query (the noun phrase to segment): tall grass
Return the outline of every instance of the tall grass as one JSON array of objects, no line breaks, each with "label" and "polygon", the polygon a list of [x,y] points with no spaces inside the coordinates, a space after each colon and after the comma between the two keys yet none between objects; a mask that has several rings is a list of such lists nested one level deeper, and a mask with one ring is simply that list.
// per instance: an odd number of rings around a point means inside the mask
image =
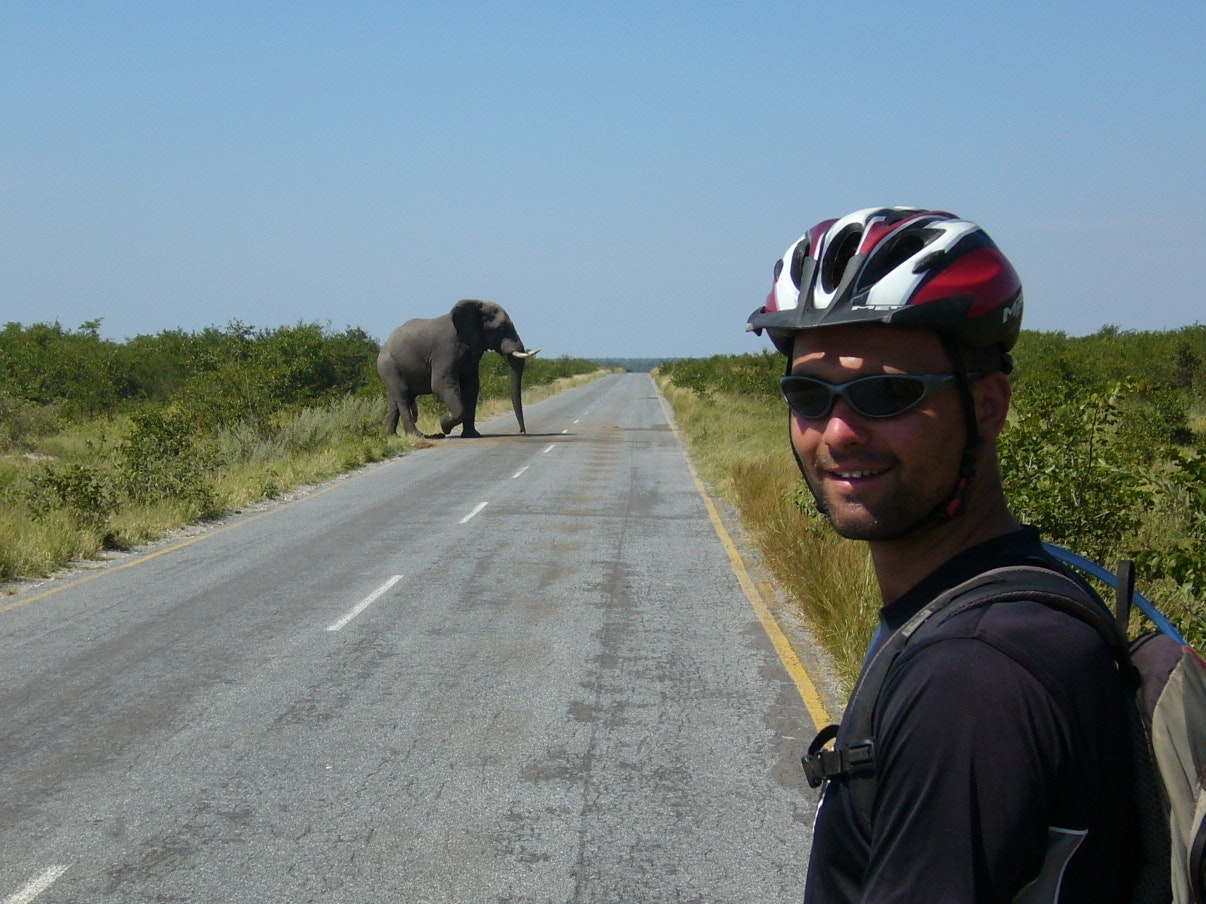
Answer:
[{"label": "tall grass", "polygon": [[6,507],[0,511],[0,577],[9,578],[21,575],[44,576],[79,554],[80,549],[98,549],[97,538],[90,536],[81,537],[81,532],[66,513],[58,513],[46,519],[34,519],[25,507]]},{"label": "tall grass", "polygon": [[[384,399],[351,395],[326,405],[305,407],[291,414],[279,414],[271,427],[257,431],[242,421],[211,436],[195,437],[197,448],[169,449],[159,469],[148,467],[145,458],[136,465],[123,459],[123,450],[142,451],[142,446],[129,446],[132,436],[157,441],[171,429],[157,422],[139,432],[139,425],[127,417],[86,425],[46,439],[41,453],[31,457],[10,456],[0,463],[0,580],[46,576],[74,560],[93,558],[106,549],[129,549],[191,522],[211,518],[277,496],[300,485],[319,482],[356,467],[414,449],[426,441],[383,435]],[[142,479],[141,492],[131,492],[129,482]]]}]

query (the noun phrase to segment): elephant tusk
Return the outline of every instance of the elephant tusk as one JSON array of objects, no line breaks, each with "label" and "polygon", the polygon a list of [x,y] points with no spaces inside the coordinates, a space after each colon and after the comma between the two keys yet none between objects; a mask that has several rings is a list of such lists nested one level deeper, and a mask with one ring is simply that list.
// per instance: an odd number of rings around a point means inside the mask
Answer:
[{"label": "elephant tusk", "polygon": [[517,352],[513,352],[510,354],[514,357],[524,359],[534,356],[541,350],[536,348],[536,350]]}]

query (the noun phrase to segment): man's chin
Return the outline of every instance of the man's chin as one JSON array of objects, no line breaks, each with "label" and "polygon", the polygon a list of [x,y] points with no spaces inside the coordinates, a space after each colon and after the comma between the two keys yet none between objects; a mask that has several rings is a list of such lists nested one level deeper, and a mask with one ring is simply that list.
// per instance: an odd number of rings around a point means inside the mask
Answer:
[{"label": "man's chin", "polygon": [[830,516],[829,521],[835,532],[844,539],[860,541],[879,541],[893,538],[886,535],[881,526],[876,522],[866,522],[851,520],[836,520]]},{"label": "man's chin", "polygon": [[892,519],[886,521],[868,508],[860,499],[844,496],[835,501],[831,496],[817,492],[811,481],[806,481],[811,491],[818,510],[828,521],[837,534],[845,539],[872,542],[898,539],[908,532],[908,528],[900,529]]},{"label": "man's chin", "polygon": [[864,509],[844,504],[835,505],[827,503],[818,507],[836,533],[843,538],[853,540],[871,540],[879,538],[881,525],[877,519]]},{"label": "man's chin", "polygon": [[874,511],[860,499],[846,497],[836,500],[830,498],[824,499],[824,504],[819,507],[837,534],[845,539],[872,542],[898,539],[909,530],[906,526],[902,531],[902,522],[910,520],[897,517],[884,517],[885,513]]},{"label": "man's chin", "polygon": [[839,510],[827,511],[826,516],[834,530],[841,537],[851,540],[886,543],[920,535],[936,527],[937,523],[932,515],[899,512],[893,517],[876,517],[864,509],[857,512]]}]

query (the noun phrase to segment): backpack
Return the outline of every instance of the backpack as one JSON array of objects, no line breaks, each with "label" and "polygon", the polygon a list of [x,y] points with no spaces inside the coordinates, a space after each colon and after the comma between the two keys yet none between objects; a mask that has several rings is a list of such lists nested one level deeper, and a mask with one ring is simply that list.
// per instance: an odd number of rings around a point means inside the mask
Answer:
[{"label": "backpack", "polygon": [[[1112,614],[1083,581],[1045,567],[1020,565],[990,570],[938,596],[892,634],[868,661],[853,691],[844,717],[849,743],[838,750],[825,747],[837,737],[837,725],[826,726],[816,735],[802,761],[807,781],[813,789],[834,778],[848,783],[855,817],[869,836],[877,784],[875,742],[878,697],[889,670],[910,641],[936,628],[949,618],[974,607],[1019,601],[1038,602],[1078,618],[1096,628],[1114,655],[1126,683],[1134,692],[1130,714],[1139,845],[1139,868],[1130,900],[1135,904],[1206,904],[1206,661],[1189,646],[1167,617],[1134,589],[1134,567],[1130,561],[1121,562],[1117,576],[1061,547],[1043,544],[1048,553],[1115,587],[1116,605]],[[1132,602],[1156,625],[1156,630],[1128,643],[1127,628]]]}]

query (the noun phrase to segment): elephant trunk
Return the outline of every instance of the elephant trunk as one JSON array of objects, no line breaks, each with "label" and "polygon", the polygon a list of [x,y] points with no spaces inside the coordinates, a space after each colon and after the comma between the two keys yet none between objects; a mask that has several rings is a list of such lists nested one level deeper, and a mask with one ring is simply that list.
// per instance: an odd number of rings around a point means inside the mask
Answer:
[{"label": "elephant trunk", "polygon": [[520,434],[526,434],[526,428],[523,415],[521,394],[522,376],[527,359],[537,354],[540,349],[530,350],[523,350],[521,343],[519,350],[507,352],[506,356],[511,370],[510,379],[511,397],[519,428]]},{"label": "elephant trunk", "polygon": [[510,385],[512,405],[517,419],[520,434],[526,434],[526,428],[523,415],[521,391],[522,385],[522,377],[527,359],[537,354],[540,350],[526,350],[516,335],[512,341],[504,342],[498,350],[505,356],[510,368]]},{"label": "elephant trunk", "polygon": [[518,424],[520,434],[526,434],[526,430],[523,413],[521,392],[522,376],[526,362],[526,357],[513,354],[508,356],[508,360],[510,367],[510,382],[511,400]]}]

